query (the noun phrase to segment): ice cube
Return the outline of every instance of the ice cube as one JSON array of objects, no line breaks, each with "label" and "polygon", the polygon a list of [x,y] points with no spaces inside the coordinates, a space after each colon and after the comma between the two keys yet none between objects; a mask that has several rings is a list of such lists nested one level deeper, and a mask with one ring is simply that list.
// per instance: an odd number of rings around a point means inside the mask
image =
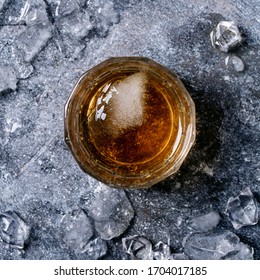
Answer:
[{"label": "ice cube", "polygon": [[106,36],[108,32],[110,27],[114,24],[118,23],[119,19],[119,13],[117,9],[115,9],[113,1],[107,0],[89,0],[88,3],[88,11],[92,16],[93,14],[93,26],[96,32],[98,37],[102,37]]},{"label": "ice cube", "polygon": [[34,25],[27,27],[27,28],[23,33],[18,36],[16,43],[17,47],[22,53],[25,61],[28,62],[32,60],[45,46],[47,42],[52,36],[52,28],[51,26],[43,27],[39,25]]},{"label": "ice cube", "polygon": [[242,72],[244,69],[245,68],[244,63],[242,59],[235,55],[230,55],[232,56],[228,56],[225,60],[225,62],[226,66],[237,72]]},{"label": "ice cube", "polygon": [[170,247],[169,245],[164,243],[160,241],[154,246],[153,253],[153,258],[157,260],[166,260],[170,259],[171,254]]},{"label": "ice cube", "polygon": [[232,252],[223,258],[223,259],[232,260],[252,260],[253,258],[254,249],[241,242],[240,241],[239,247],[238,249]]},{"label": "ice cube", "polygon": [[125,238],[122,239],[123,247],[123,248],[126,252],[126,253],[130,254],[133,259],[144,260],[152,260],[153,258],[152,245],[150,241],[144,237],[135,235],[136,236],[133,236]]},{"label": "ice cube", "polygon": [[91,224],[88,217],[82,209],[75,209],[65,214],[62,218],[60,222],[59,231],[59,238],[61,242],[61,247],[68,248],[76,252],[84,252],[84,249],[87,243],[92,236],[93,232]]},{"label": "ice cube", "polygon": [[117,94],[113,94],[113,98],[111,98],[110,107],[113,113],[112,120],[113,118],[113,124],[118,130],[125,129],[142,125],[143,121],[143,118],[145,102],[146,81],[147,79],[144,73],[140,72],[133,74],[124,79],[118,84],[115,87],[117,91]]},{"label": "ice cube", "polygon": [[95,221],[95,227],[97,231],[100,235],[103,240],[109,240],[122,234],[128,227],[134,215],[134,212],[131,204],[126,196],[125,192],[122,190],[113,189],[108,187],[103,183],[99,183],[97,187],[91,204],[88,209],[90,217],[92,217]]},{"label": "ice cube", "polygon": [[34,70],[33,66],[29,63],[25,63],[21,65],[20,66],[18,69],[19,77],[21,79],[26,79],[32,74]]},{"label": "ice cube", "polygon": [[249,187],[248,187],[240,193],[237,197],[233,197],[229,198],[227,205],[226,211],[225,212],[229,217],[234,228],[238,229],[245,226],[254,225],[258,223],[258,209],[256,203],[256,202],[251,191]]},{"label": "ice cube", "polygon": [[14,248],[21,249],[23,249],[25,243],[28,239],[30,231],[30,228],[15,212],[11,211],[6,211],[8,212],[0,213],[0,237],[3,241],[5,243],[9,245]]},{"label": "ice cube", "polygon": [[207,231],[212,229],[215,227],[216,227],[220,220],[220,218],[219,214],[215,211],[212,211],[204,215],[197,217],[196,217],[191,220],[191,227],[197,231]]},{"label": "ice cube", "polygon": [[103,240],[99,237],[96,238],[88,243],[84,249],[84,253],[86,253],[88,258],[92,260],[96,260],[99,259],[104,256],[107,252],[107,245],[106,241]]},{"label": "ice cube", "polygon": [[76,11],[77,11],[83,8],[84,4],[85,4],[85,0],[76,0],[78,1],[72,0],[61,0],[57,2],[59,3],[58,4],[56,10],[56,16],[60,16],[64,17],[69,15]]},{"label": "ice cube", "polygon": [[61,31],[64,35],[68,35],[70,38],[70,40],[76,41],[75,39],[79,40],[83,38],[88,34],[92,27],[92,25],[90,21],[90,17],[88,13],[86,12],[80,12],[75,15],[76,16],[71,16],[64,18],[63,18],[59,21],[60,29],[60,33]]},{"label": "ice cube", "polygon": [[9,17],[9,23],[21,25],[23,23],[23,27],[18,30],[22,30],[20,31],[18,36],[16,36],[17,30],[15,30],[14,43],[15,49],[19,50],[22,55],[24,60],[27,62],[31,61],[44,47],[49,39],[52,37],[52,32],[53,28],[51,23],[50,23],[46,9],[46,5],[44,1],[38,0],[27,0],[21,8],[19,16],[16,11],[13,16]]},{"label": "ice cube", "polygon": [[218,49],[223,52],[227,52],[242,42],[242,38],[238,28],[236,24],[232,21],[221,21],[213,30],[210,34],[211,42],[213,47]]},{"label": "ice cube", "polygon": [[184,239],[184,251],[187,256],[192,259],[201,260],[231,259],[235,258],[240,259],[253,259],[253,250],[249,247],[240,241],[238,236],[233,233],[229,231],[225,231],[221,233],[195,233],[188,236]]}]

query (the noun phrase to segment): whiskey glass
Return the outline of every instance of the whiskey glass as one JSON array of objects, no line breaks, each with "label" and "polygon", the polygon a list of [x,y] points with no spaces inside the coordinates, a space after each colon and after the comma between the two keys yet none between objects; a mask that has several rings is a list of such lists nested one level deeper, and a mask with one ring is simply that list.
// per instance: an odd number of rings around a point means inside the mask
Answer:
[{"label": "whiskey glass", "polygon": [[163,66],[148,58],[142,57],[114,57],[106,60],[84,73],[77,82],[66,103],[64,120],[65,134],[65,140],[79,166],[88,174],[112,187],[125,188],[148,188],[176,172],[180,167],[194,143],[196,131],[195,124],[195,105],[186,89],[176,74]]}]

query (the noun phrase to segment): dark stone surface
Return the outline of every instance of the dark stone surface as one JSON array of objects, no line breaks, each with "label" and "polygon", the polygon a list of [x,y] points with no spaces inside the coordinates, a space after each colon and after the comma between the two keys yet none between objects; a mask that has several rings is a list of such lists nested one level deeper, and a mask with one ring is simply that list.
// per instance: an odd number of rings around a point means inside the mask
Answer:
[{"label": "dark stone surface", "polygon": [[[58,236],[59,224],[64,214],[80,206],[87,214],[96,182],[81,171],[63,141],[63,108],[67,98],[80,75],[93,66],[111,56],[145,56],[153,59],[174,71],[179,75],[193,98],[197,112],[197,140],[188,157],[178,173],[149,189],[125,191],[135,213],[128,230],[118,237],[108,241],[106,259],[126,259],[130,257],[123,251],[122,238],[133,235],[141,235],[151,240],[152,244],[170,241],[172,253],[183,252],[183,238],[194,230],[190,226],[191,219],[208,213],[212,210],[219,212],[221,219],[214,231],[221,233],[228,230],[236,234],[244,244],[254,248],[254,259],[260,259],[260,228],[258,224],[235,230],[225,213],[228,198],[236,196],[248,186],[260,204],[260,155],[259,142],[260,138],[259,47],[259,10],[258,0],[245,1],[229,0],[222,1],[204,0],[189,1],[143,0],[107,1],[103,0],[79,1],[40,0],[32,1],[0,0],[0,212],[14,210],[31,228],[30,237],[23,251],[8,247],[0,242],[0,259],[75,259],[88,257],[62,247]],[[233,52],[245,62],[245,70],[239,73],[225,66],[226,55],[212,48],[209,35],[213,27],[222,19],[236,21],[245,38],[243,43]],[[94,239],[99,234],[94,231]]]}]

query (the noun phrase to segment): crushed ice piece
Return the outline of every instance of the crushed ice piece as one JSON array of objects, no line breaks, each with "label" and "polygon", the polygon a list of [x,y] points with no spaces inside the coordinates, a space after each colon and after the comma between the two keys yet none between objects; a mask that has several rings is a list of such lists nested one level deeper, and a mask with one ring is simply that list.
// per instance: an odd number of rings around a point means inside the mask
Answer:
[{"label": "crushed ice piece", "polygon": [[5,243],[14,248],[21,249],[23,249],[25,244],[28,239],[30,231],[30,228],[15,212],[11,211],[7,211],[3,213],[0,213],[0,239]]},{"label": "crushed ice piece", "polygon": [[233,233],[229,231],[225,231],[222,233],[195,233],[188,236],[184,239],[184,252],[190,259],[203,260],[231,259],[233,258],[242,259],[253,259],[253,249],[248,246],[240,241],[238,236]]},{"label": "crushed ice piece", "polygon": [[24,6],[22,8],[20,12],[20,17],[19,15],[18,21],[20,21],[24,19],[26,19],[27,16],[31,5],[29,1],[26,1]]},{"label": "crushed ice piece", "polygon": [[44,1],[40,0],[26,0],[24,4],[20,11],[20,15],[15,17],[10,17],[8,22],[15,25],[20,24],[24,24],[20,30],[19,35],[15,37],[14,44],[15,48],[15,52],[18,50],[24,61],[29,62],[44,48],[48,41],[52,36],[53,27],[49,20],[48,15],[46,9],[46,5]]},{"label": "crushed ice piece", "polygon": [[12,125],[10,132],[11,133],[13,133],[18,129],[22,127],[20,123],[14,122]]},{"label": "crushed ice piece", "polygon": [[90,16],[88,12],[82,12],[80,8],[76,5],[73,9],[73,7],[70,8],[73,10],[70,15],[64,17],[62,12],[58,17],[57,23],[59,28],[59,32],[60,36],[56,42],[61,52],[65,54],[69,59],[73,60],[79,57],[81,53],[85,48],[85,44],[83,38],[87,36],[90,31],[93,27],[92,23],[90,19]]},{"label": "crushed ice piece", "polygon": [[21,33],[17,39],[17,48],[22,52],[24,60],[27,62],[29,62],[44,48],[48,41],[52,36],[52,27],[49,26],[45,27],[41,27],[37,25],[32,25],[34,26],[30,26],[22,33]]},{"label": "crushed ice piece", "polygon": [[248,187],[240,193],[237,197],[233,197],[229,198],[227,205],[226,211],[225,212],[229,217],[234,228],[238,229],[245,226],[253,225],[257,224],[258,220],[258,211],[257,207],[256,202],[251,191],[249,187]]},{"label": "crushed ice piece", "polygon": [[218,24],[212,31],[210,34],[211,42],[213,47],[218,49],[223,52],[227,52],[242,42],[242,38],[238,28],[234,21],[222,21],[218,23]]},{"label": "crushed ice piece", "polygon": [[170,259],[171,254],[170,247],[169,245],[164,243],[160,241],[154,246],[153,253],[153,258],[156,260],[166,260]]},{"label": "crushed ice piece", "polygon": [[60,37],[56,42],[61,52],[65,54],[68,58],[73,60],[78,58],[82,53],[85,47],[86,43],[85,37],[92,31],[98,37],[104,37],[108,33],[110,26],[111,26],[119,21],[119,13],[114,7],[113,1],[101,0],[89,0],[87,4],[87,10],[86,7],[86,1],[84,0],[73,1],[69,0],[64,0],[54,4],[56,7],[54,14],[55,14],[57,26],[59,31]]},{"label": "crushed ice piece", "polygon": [[244,69],[245,68],[244,63],[242,59],[235,55],[230,55],[232,56],[228,56],[225,60],[225,62],[226,66],[237,72],[242,72]]},{"label": "crushed ice piece", "polygon": [[59,237],[61,241],[61,247],[67,247],[76,252],[84,252],[84,249],[87,243],[92,236],[93,232],[91,224],[88,217],[82,209],[76,209],[68,213],[63,216],[60,222],[59,231]]},{"label": "crushed ice piece", "polygon": [[240,246],[238,251],[235,251],[227,255],[224,259],[231,260],[253,260],[254,249],[245,244],[241,242],[240,241]]},{"label": "crushed ice piece", "polygon": [[33,66],[29,63],[25,63],[21,65],[18,70],[19,74],[19,78],[22,79],[26,79],[32,74],[34,70]]},{"label": "crushed ice piece", "polygon": [[141,126],[143,121],[144,99],[144,95],[146,87],[146,74],[139,72],[134,74],[133,74],[126,78],[121,81],[120,83],[115,86],[117,93],[118,94],[114,94],[110,104],[113,112],[113,125],[120,129],[126,129],[130,127]]},{"label": "crushed ice piece", "polygon": [[8,20],[9,24],[20,24],[24,23],[27,26],[38,24],[45,25],[49,23],[48,16],[46,10],[46,6],[44,1],[40,0],[27,0],[21,8],[19,16],[18,17],[15,13],[15,16],[10,16]]},{"label": "crushed ice piece", "polygon": [[153,258],[152,244],[151,243],[148,239],[144,238],[145,237],[134,235],[136,236],[133,236],[125,238],[122,239],[123,247],[123,248],[127,254],[129,254],[133,259],[142,260],[152,260]]},{"label": "crushed ice piece", "polygon": [[58,4],[56,10],[56,16],[67,16],[80,9],[82,9],[85,3],[85,0],[80,0],[76,1],[72,0],[60,0],[62,1],[58,1]]},{"label": "crushed ice piece", "polygon": [[219,212],[213,211],[210,212],[204,215],[196,217],[191,220],[191,226],[194,230],[203,232],[204,231],[208,231],[212,229],[217,226],[220,220],[220,217],[218,213]]},{"label": "crushed ice piece", "polygon": [[113,189],[100,182],[96,187],[95,196],[92,200],[92,202],[88,209],[90,215],[95,221],[95,227],[97,231],[100,235],[103,240],[109,240],[113,238],[121,235],[128,227],[134,215],[134,211],[131,204],[126,196],[125,192],[123,190]]},{"label": "crushed ice piece", "polygon": [[169,260],[189,260],[188,256],[183,253],[173,253],[175,254],[171,254]]},{"label": "crushed ice piece", "polygon": [[78,40],[84,38],[89,32],[92,28],[92,25],[90,21],[90,17],[88,13],[84,12],[80,12],[73,16],[64,18],[60,20],[60,30],[63,34],[67,34],[73,38],[77,38]]},{"label": "crushed ice piece", "polygon": [[86,253],[89,259],[94,260],[95,260],[99,259],[105,255],[106,255],[107,251],[107,245],[106,241],[103,240],[99,237],[97,237],[97,238],[89,242],[84,249],[84,253]]},{"label": "crushed ice piece", "polygon": [[0,65],[0,78],[1,76],[0,83],[0,93],[6,91],[10,90],[15,91],[17,87],[17,84],[18,80],[16,76],[15,72],[11,67],[3,65]]},{"label": "crushed ice piece", "polygon": [[65,34],[67,34],[73,37],[74,38],[80,39],[86,36],[91,29],[92,25],[90,21],[90,17],[88,13],[77,13],[76,15],[70,18],[67,17],[61,20],[60,21],[60,31]]},{"label": "crushed ice piece", "polygon": [[94,15],[93,20],[93,25],[99,37],[103,37],[106,36],[109,30],[110,26],[119,22],[119,15],[118,10],[114,8],[114,4],[113,1],[107,0],[90,0],[88,1],[89,13]]}]

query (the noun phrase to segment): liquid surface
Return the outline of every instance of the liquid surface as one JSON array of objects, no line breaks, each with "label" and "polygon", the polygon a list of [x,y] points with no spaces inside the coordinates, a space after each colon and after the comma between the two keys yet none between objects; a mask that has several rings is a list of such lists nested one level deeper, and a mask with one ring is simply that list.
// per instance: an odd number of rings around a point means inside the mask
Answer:
[{"label": "liquid surface", "polygon": [[168,143],[173,134],[177,134],[177,122],[174,117],[175,105],[170,103],[166,96],[167,94],[163,86],[155,79],[148,74],[141,72],[136,73],[122,74],[121,76],[113,77],[96,90],[96,92],[90,101],[85,103],[81,111],[80,123],[81,127],[83,141],[86,146],[91,147],[92,152],[118,164],[127,165],[142,164],[151,160],[163,152],[171,153],[167,147]]}]

